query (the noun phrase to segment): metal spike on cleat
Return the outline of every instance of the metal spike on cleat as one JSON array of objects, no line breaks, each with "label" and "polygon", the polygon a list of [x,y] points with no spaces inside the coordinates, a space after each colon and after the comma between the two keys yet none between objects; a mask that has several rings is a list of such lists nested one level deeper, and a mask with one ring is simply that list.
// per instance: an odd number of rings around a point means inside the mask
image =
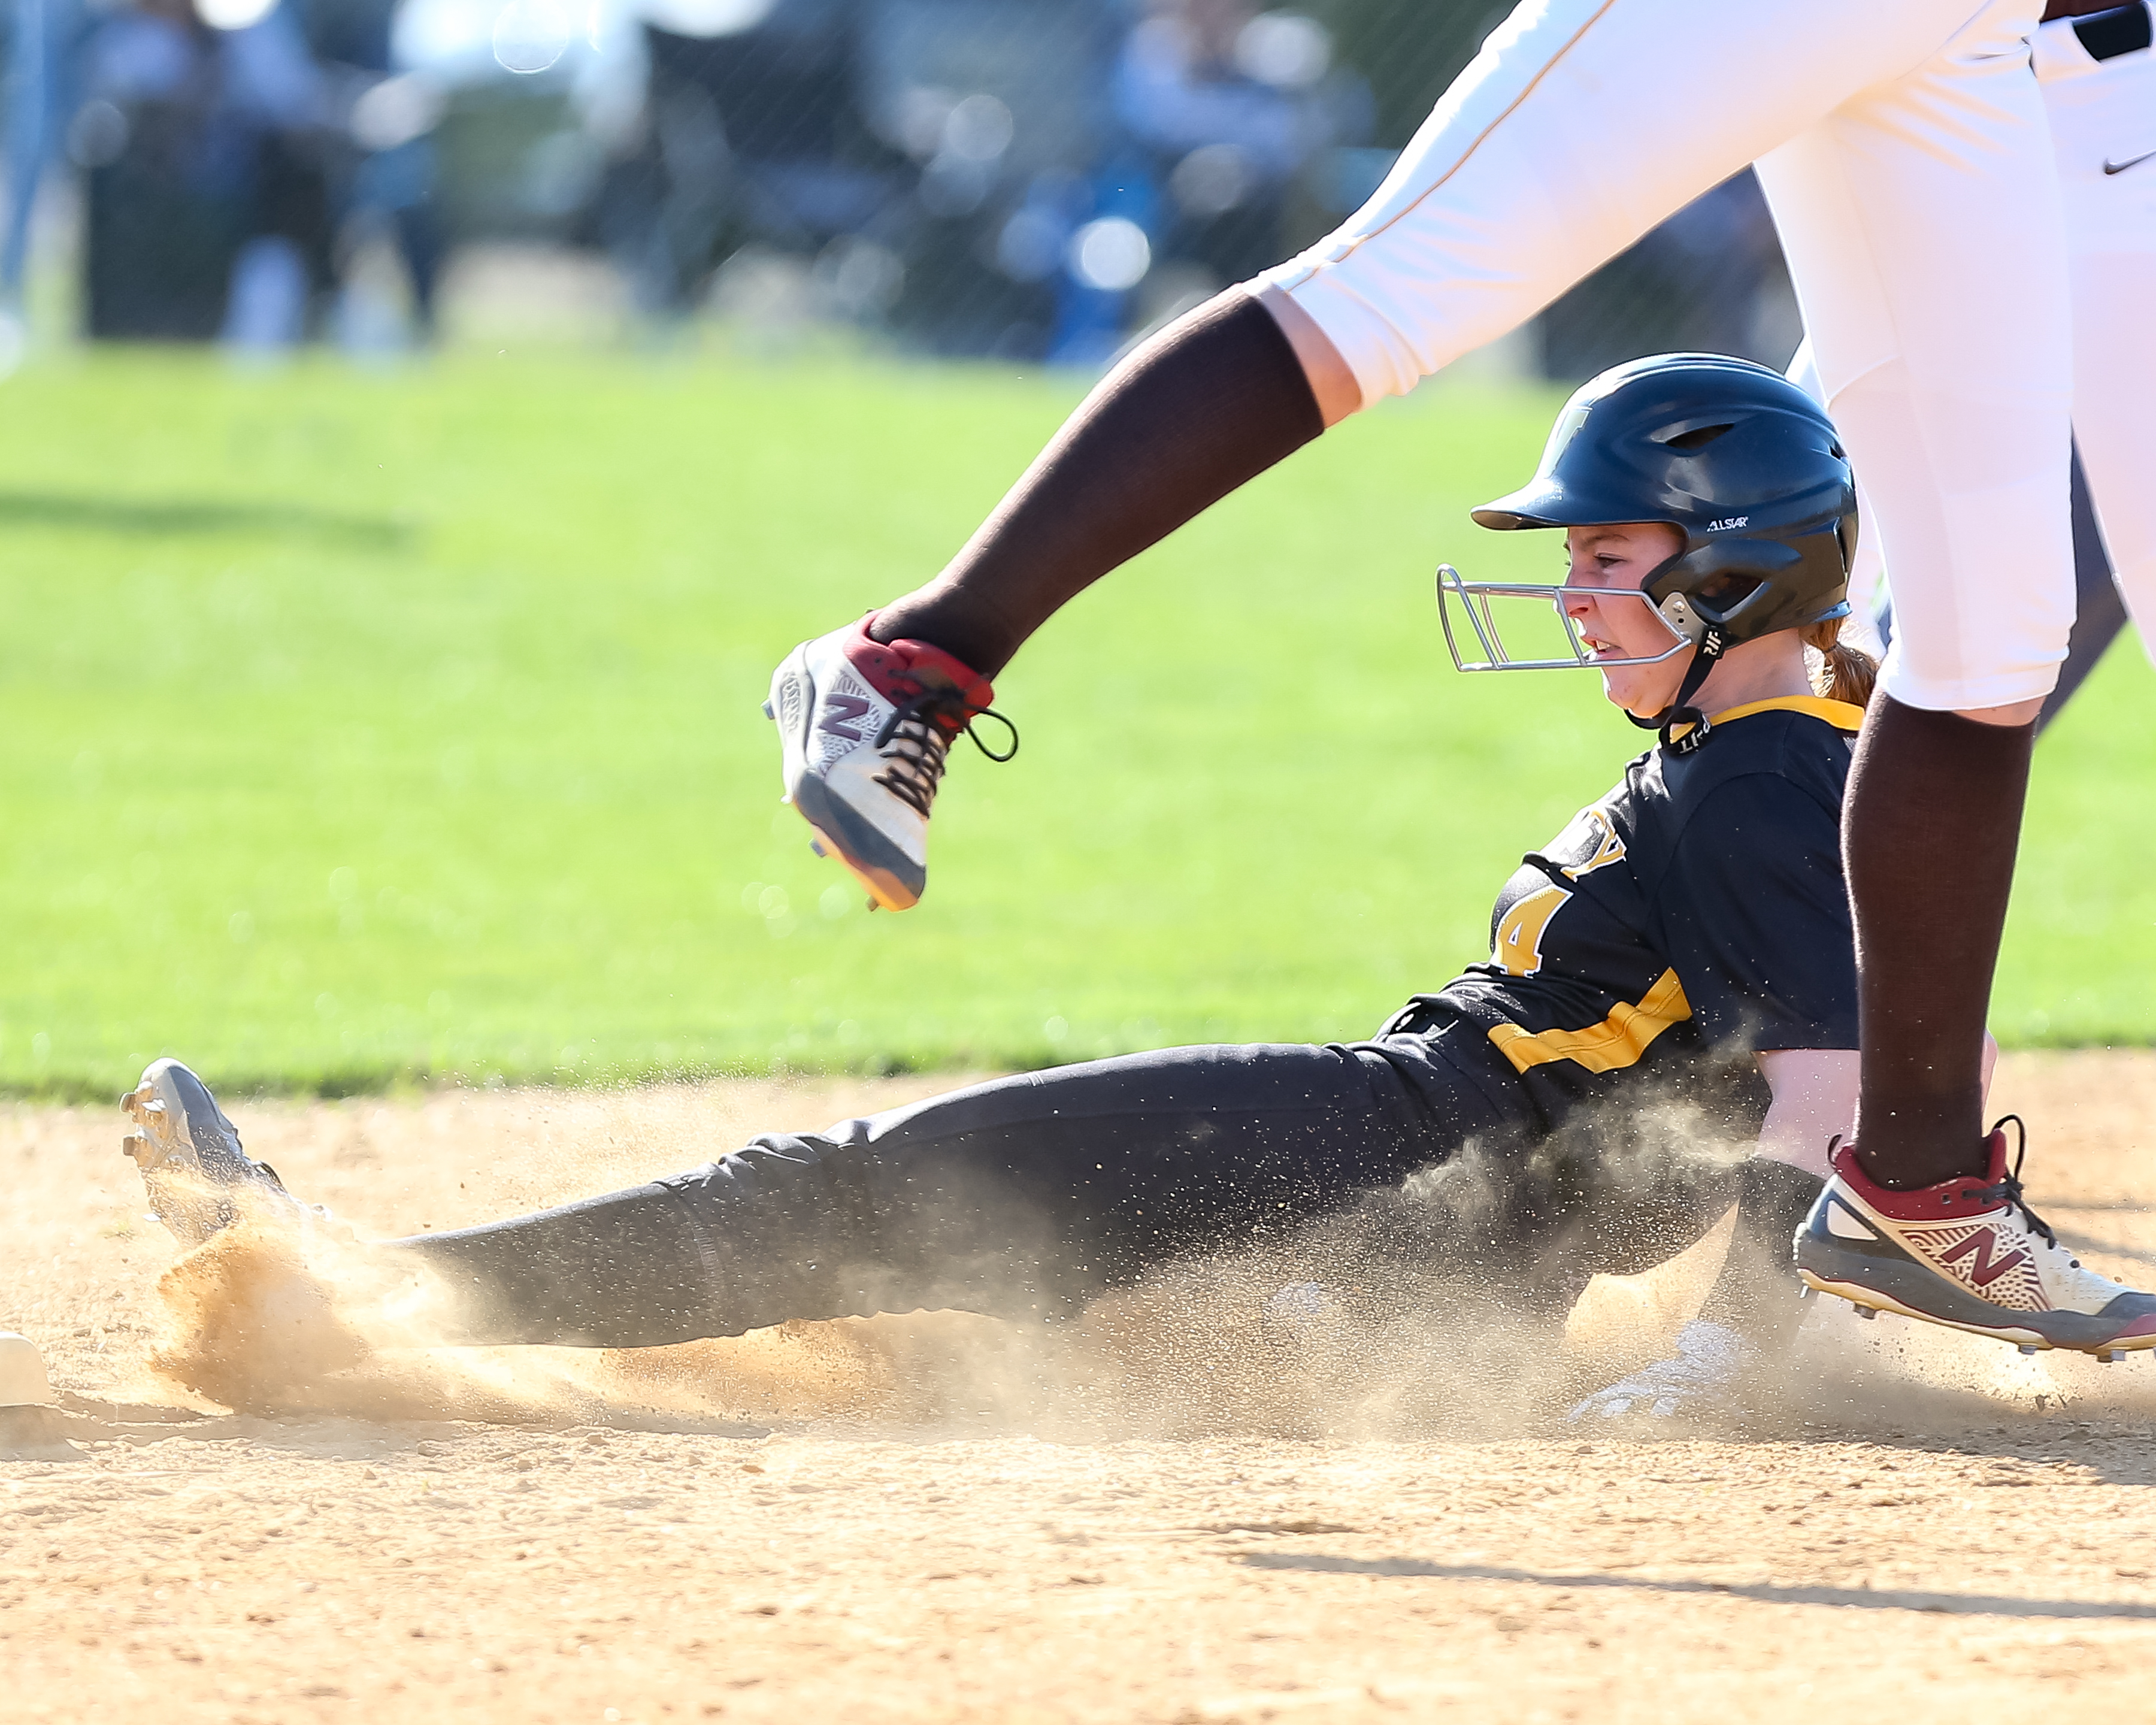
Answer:
[{"label": "metal spike on cleat", "polygon": [[1876,1320],[1878,1316],[1876,1309],[1870,1307],[1851,1302],[1855,1307],[1859,1317],[1863,1320],[1871,1321]]},{"label": "metal spike on cleat", "polygon": [[2018,1345],[2018,1351],[2021,1355],[2033,1357],[2041,1351],[2035,1345],[2025,1343]]}]

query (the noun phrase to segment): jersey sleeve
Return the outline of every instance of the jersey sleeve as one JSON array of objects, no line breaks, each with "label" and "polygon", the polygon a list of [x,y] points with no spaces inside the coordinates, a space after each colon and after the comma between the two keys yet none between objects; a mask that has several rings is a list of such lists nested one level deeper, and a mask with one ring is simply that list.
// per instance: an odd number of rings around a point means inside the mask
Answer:
[{"label": "jersey sleeve", "polygon": [[1662,947],[1683,987],[1699,1032],[1710,1046],[1738,1046],[1753,1050],[1855,1049],[1859,1045],[1852,924],[1840,860],[1838,812],[1830,802],[1786,776],[1758,773],[1731,779],[1709,793],[1687,821],[1655,895],[1651,913]]}]

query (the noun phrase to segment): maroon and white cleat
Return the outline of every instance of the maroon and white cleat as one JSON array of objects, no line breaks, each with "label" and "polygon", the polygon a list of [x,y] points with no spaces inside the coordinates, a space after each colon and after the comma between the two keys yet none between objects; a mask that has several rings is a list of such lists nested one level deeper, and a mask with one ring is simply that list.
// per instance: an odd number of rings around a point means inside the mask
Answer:
[{"label": "maroon and white cleat", "polygon": [[875,904],[896,911],[911,907],[926,890],[927,823],[952,741],[982,716],[995,718],[1010,732],[1010,750],[998,755],[973,738],[990,759],[1008,760],[1017,748],[1016,730],[990,708],[991,685],[950,655],[927,643],[905,640],[886,644],[870,639],[867,619],[799,646],[777,668],[764,711],[780,727],[785,795],[814,830],[819,852],[834,856],[863,883]]},{"label": "maroon and white cleat", "polygon": [[1846,1298],[1866,1312],[1886,1311],[2016,1343],[2025,1352],[2061,1348],[2091,1353],[2107,1360],[2128,1352],[2156,1348],[2156,1297],[2088,1270],[2025,1202],[2020,1177],[2021,1153],[2007,1170],[2005,1123],[2022,1124],[2010,1115],[1988,1139],[1988,1172],[1906,1192],[1881,1188],[1868,1177],[1847,1142],[1830,1149],[1832,1175],[1794,1240],[1795,1262],[1802,1279],[1811,1289]]}]

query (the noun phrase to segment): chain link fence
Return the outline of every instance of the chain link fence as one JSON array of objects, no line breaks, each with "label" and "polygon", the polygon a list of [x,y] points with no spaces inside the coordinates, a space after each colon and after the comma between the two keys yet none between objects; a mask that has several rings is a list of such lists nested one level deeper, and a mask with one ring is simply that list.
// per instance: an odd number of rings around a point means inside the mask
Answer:
[{"label": "chain link fence", "polygon": [[[85,8],[82,0],[13,0],[8,78],[11,232],[20,237],[38,181],[79,198],[80,303],[93,337],[425,340],[445,259],[475,246],[547,246],[604,262],[637,318],[842,324],[916,352],[1098,366],[1134,335],[1319,238],[1370,194],[1436,99],[1503,13],[1474,0],[1316,0],[1285,10],[1245,0],[142,0]],[[1548,310],[1507,352],[1522,367],[1571,379],[1641,352],[1697,346],[1784,362],[1799,331],[1772,227],[1748,173],[1707,195]],[[396,283],[361,260],[393,258]]]}]

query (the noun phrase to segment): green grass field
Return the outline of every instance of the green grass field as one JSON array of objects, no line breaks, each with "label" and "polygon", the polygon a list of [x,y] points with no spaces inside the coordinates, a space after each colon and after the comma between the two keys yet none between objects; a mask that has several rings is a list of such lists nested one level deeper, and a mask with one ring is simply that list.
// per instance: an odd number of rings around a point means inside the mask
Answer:
[{"label": "green grass field", "polygon": [[[336,1091],[443,1076],[594,1081],[668,1072],[1041,1062],[1183,1040],[1354,1037],[1480,952],[1491,895],[1518,855],[1609,783],[1638,740],[1582,675],[1463,679],[1450,670],[1432,612],[1430,571],[1441,556],[1492,573],[1554,567],[1545,537],[1480,534],[1463,511],[1530,469],[1556,398],[1446,387],[1348,425],[1079,602],[1012,667],[998,693],[1025,738],[1009,767],[962,752],[937,819],[935,880],[918,911],[873,917],[777,798],[776,748],[757,706],[783,651],[932,572],[1071,404],[1072,382],[985,369],[589,357],[464,357],[378,377],[321,362],[270,376],[235,376],[209,357],[112,354],[33,367],[6,383],[0,495],[5,604],[0,801],[0,1086],[20,1093],[110,1092],[157,1051],[181,1052],[228,1085]],[[2148,793],[2156,681],[2128,644],[2044,744],[1995,1022],[2007,1042],[2156,1040],[2156,808]]]}]

